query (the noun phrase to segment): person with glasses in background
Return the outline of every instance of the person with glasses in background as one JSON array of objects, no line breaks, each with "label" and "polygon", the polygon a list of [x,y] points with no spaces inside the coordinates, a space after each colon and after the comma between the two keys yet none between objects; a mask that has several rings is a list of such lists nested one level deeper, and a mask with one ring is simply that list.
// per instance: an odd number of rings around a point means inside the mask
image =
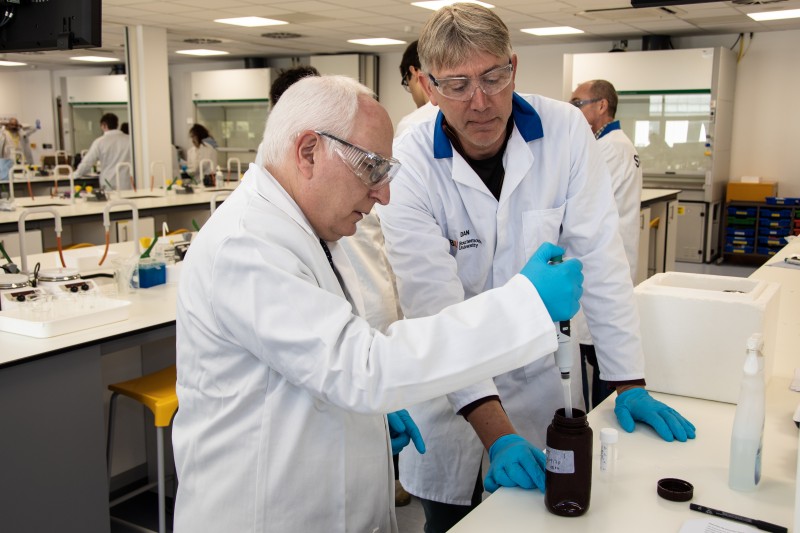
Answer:
[{"label": "person with glasses in background", "polygon": [[[581,301],[596,345],[602,376],[617,387],[617,417],[624,430],[633,431],[635,419],[652,425],[666,441],[694,438],[694,427],[674,410],[655,400],[644,389],[644,362],[632,287],[607,168],[583,116],[573,105],[539,96],[514,93],[518,60],[512,49],[508,28],[494,12],[475,4],[457,3],[437,10],[424,25],[417,45],[422,69],[428,75],[427,95],[441,111],[435,119],[412,127],[394,142],[394,155],[403,165],[392,185],[392,203],[379,206],[387,253],[396,278],[402,310],[407,319],[430,316],[451,305],[480,298],[488,290],[505,284],[519,269],[531,251],[545,243],[556,243],[566,258],[577,258],[584,264],[585,290]],[[546,429],[556,409],[564,407],[559,370],[550,356],[482,383],[408,408],[426,439],[426,455],[403,454],[400,459],[401,483],[412,494],[421,498],[426,518],[425,533],[445,532],[481,501],[484,487],[491,492],[502,485],[544,489]],[[529,327],[550,327],[550,337],[555,338],[554,317],[546,317]],[[489,451],[489,469],[482,485],[481,464],[484,450]],[[573,405],[580,405],[581,386],[573,386]]]},{"label": "person with glasses in background", "polygon": [[15,151],[16,159],[11,164],[26,164],[30,165],[34,163],[30,140],[30,136],[41,128],[38,119],[35,126],[25,126],[21,124],[16,117],[12,117],[0,123],[0,159],[4,159],[11,160]]},{"label": "person with glasses in background", "polygon": [[264,131],[264,166],[250,165],[245,178],[200,230],[186,256],[178,289],[176,327],[178,409],[172,435],[178,484],[173,530],[177,533],[205,531],[301,531],[305,533],[398,532],[394,509],[391,455],[412,441],[419,452],[425,452],[423,437],[402,407],[427,400],[547,356],[557,347],[547,309],[556,309],[561,318],[575,314],[582,289],[581,263],[573,259],[557,265],[547,264],[558,248],[545,245],[503,286],[429,317],[396,321],[381,333],[361,317],[364,299],[357,276],[337,241],[356,232],[356,226],[373,205],[389,203],[389,185],[401,166],[392,155],[392,125],[388,114],[368,88],[345,76],[306,77],[290,87],[269,114]]},{"label": "person with glasses in background", "polygon": [[[579,84],[572,93],[570,103],[580,109],[589,124],[609,170],[612,190],[619,218],[619,229],[628,262],[632,284],[636,284],[640,227],[639,223],[643,174],[639,155],[631,141],[622,130],[619,121],[615,119],[618,102],[618,97],[614,86],[608,80],[592,80]],[[585,409],[594,408],[614,391],[614,387],[601,377],[595,349],[582,312],[575,317],[572,326],[572,339],[579,341]],[[593,368],[590,392],[587,377],[587,364]]]},{"label": "person with glasses in background", "polygon": [[401,84],[405,91],[410,93],[417,109],[403,117],[398,123],[394,136],[399,137],[410,125],[426,121],[438,114],[438,108],[431,104],[425,91],[422,86],[428,82],[427,78],[421,70],[417,49],[418,41],[414,41],[407,46],[400,64]]}]

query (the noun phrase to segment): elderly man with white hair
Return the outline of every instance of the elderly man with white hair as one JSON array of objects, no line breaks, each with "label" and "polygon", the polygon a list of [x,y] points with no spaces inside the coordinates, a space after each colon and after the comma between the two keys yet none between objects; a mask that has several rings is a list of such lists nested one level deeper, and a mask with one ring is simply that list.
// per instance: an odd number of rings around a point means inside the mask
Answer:
[{"label": "elderly man with white hair", "polygon": [[524,365],[552,352],[556,346],[554,322],[576,313],[583,283],[578,260],[548,264],[562,249],[545,244],[509,283],[430,317],[396,321],[383,334],[359,316],[364,300],[351,265],[336,241],[355,232],[357,223],[377,204],[389,202],[389,183],[400,163],[391,157],[392,131],[390,118],[367,88],[344,76],[307,77],[289,88],[270,114],[264,132],[264,166],[251,165],[243,181],[200,231],[187,254],[179,286],[177,318],[177,389],[180,406],[174,422],[173,439],[179,482],[174,525],[175,532],[219,531],[396,532],[391,455],[412,440],[419,451],[425,451],[421,436],[403,408]]}]

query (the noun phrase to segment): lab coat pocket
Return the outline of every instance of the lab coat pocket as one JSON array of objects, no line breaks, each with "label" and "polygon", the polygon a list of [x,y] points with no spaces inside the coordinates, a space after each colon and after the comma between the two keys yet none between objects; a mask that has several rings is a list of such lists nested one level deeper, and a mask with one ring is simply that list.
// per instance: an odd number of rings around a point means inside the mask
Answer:
[{"label": "lab coat pocket", "polygon": [[558,241],[561,225],[566,207],[566,202],[558,207],[540,210],[530,210],[522,213],[523,242],[526,258],[529,258],[539,247],[543,242],[549,242],[556,244]]}]

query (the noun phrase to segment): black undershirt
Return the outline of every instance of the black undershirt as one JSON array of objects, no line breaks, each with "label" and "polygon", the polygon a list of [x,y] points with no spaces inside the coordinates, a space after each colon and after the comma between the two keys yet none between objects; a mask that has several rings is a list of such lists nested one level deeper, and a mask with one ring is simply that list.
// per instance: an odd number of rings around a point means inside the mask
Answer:
[{"label": "black undershirt", "polygon": [[505,172],[502,161],[507,146],[508,140],[513,130],[513,118],[509,116],[504,142],[496,154],[486,159],[472,159],[465,152],[458,138],[453,130],[449,127],[444,117],[442,123],[444,132],[454,147],[481,179],[488,189],[498,201],[499,200],[505,175]]}]

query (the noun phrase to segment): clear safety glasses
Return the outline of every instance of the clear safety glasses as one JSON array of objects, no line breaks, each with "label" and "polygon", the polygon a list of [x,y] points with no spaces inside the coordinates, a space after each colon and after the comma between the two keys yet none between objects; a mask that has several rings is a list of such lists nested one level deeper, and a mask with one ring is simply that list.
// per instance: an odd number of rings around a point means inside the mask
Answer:
[{"label": "clear safety glasses", "polygon": [[592,99],[582,99],[584,100],[576,99],[570,100],[570,103],[574,106],[580,109],[586,105],[600,101],[603,98],[594,98]]},{"label": "clear safety glasses", "polygon": [[427,75],[440,94],[451,99],[461,101],[467,101],[471,99],[478,87],[487,96],[492,96],[499,93],[509,85],[511,81],[513,72],[513,66],[510,59],[508,65],[496,68],[476,78],[468,77],[457,77],[436,79],[431,73]]},{"label": "clear safety glasses", "polygon": [[334,151],[369,188],[373,190],[380,189],[391,181],[397,173],[401,165],[399,161],[393,158],[386,158],[352,144],[329,133],[320,131],[314,131],[319,135],[323,136],[335,142]]}]

